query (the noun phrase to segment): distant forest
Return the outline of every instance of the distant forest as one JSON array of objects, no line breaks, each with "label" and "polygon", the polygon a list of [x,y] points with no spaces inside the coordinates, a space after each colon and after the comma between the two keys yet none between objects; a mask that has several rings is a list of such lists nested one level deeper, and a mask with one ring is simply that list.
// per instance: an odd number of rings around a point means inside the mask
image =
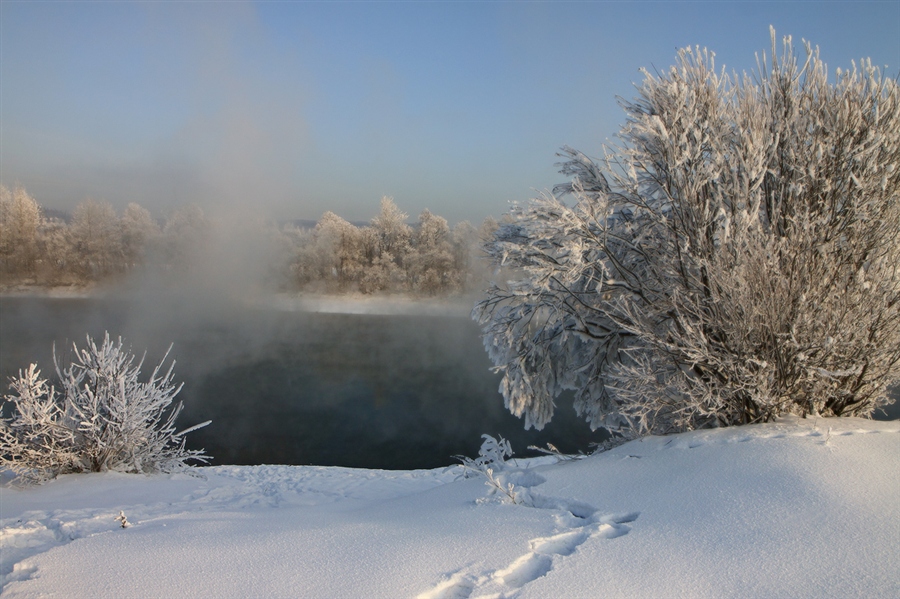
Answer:
[{"label": "distant forest", "polygon": [[119,215],[110,203],[87,200],[78,205],[71,214],[44,209],[21,186],[11,189],[0,185],[0,288],[112,285],[131,276],[152,275],[175,280],[229,260],[244,261],[248,255],[256,272],[253,281],[273,291],[324,293],[402,293],[433,296],[467,292],[483,285],[488,265],[479,256],[483,243],[498,226],[490,216],[477,228],[465,221],[451,228],[446,219],[424,210],[413,225],[390,197],[381,198],[380,212],[366,225],[354,224],[329,211],[317,223],[298,221],[285,223],[248,219],[233,223],[217,215],[207,215],[196,205],[181,206],[159,221],[138,204],[131,203]]}]

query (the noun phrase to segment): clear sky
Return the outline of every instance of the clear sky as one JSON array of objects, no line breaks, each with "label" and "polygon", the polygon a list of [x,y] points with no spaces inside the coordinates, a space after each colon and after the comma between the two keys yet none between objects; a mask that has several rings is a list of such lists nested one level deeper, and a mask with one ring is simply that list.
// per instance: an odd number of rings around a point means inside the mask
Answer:
[{"label": "clear sky", "polygon": [[700,45],[717,52],[717,63],[738,71],[754,69],[756,53],[769,49],[769,27],[819,46],[831,72],[865,56],[894,76],[900,72],[900,1],[654,2],[414,2],[2,2],[0,13],[0,182],[24,185],[43,206],[68,209],[86,198],[110,201],[119,208],[134,200],[160,216],[178,204],[194,201],[206,207],[246,206],[278,218],[317,218],[328,209],[351,220],[368,220],[377,212],[380,196],[389,195],[414,218],[424,207],[453,221],[479,221],[562,181],[554,166],[558,148],[566,143],[596,157],[624,119],[615,97],[633,97],[640,67],[663,69],[673,63],[677,47]]}]

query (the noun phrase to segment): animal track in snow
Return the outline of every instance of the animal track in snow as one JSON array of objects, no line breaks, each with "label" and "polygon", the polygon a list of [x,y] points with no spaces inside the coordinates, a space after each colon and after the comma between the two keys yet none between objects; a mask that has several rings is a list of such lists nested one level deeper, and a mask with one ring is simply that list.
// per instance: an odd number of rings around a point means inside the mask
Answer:
[{"label": "animal track in snow", "polygon": [[577,547],[583,543],[589,536],[588,530],[575,530],[573,531],[565,532],[549,537],[532,539],[529,543],[531,551],[538,554],[567,556],[573,553]]},{"label": "animal track in snow", "polygon": [[[467,599],[472,596],[483,597],[500,597],[550,573],[557,561],[573,554],[579,547],[592,538],[603,539],[614,539],[628,534],[632,528],[628,525],[639,517],[639,512],[632,512],[584,517],[577,516],[568,510],[555,514],[555,522],[566,530],[550,536],[533,538],[527,542],[529,551],[502,568],[477,574],[467,574],[457,572],[428,591],[419,595],[417,599]],[[584,504],[577,503],[580,508],[585,508]],[[557,505],[556,509],[565,510]]]},{"label": "animal track in snow", "polygon": [[571,555],[584,543],[592,538],[613,539],[628,534],[632,528],[626,523],[635,521],[639,515],[638,511],[617,515],[613,514],[592,518],[580,526],[548,537],[539,537],[529,541],[529,552],[515,560],[507,567],[495,572],[493,578],[500,581],[507,587],[511,589],[519,588],[551,572],[555,560]]},{"label": "animal track in snow", "polygon": [[507,586],[513,588],[518,588],[548,573],[552,568],[552,558],[549,556],[531,552],[522,556],[517,559],[507,567],[497,571],[494,574],[494,578],[500,581]]},{"label": "animal track in snow", "polygon": [[473,591],[476,583],[471,577],[456,573],[427,592],[418,595],[417,599],[468,599]]},{"label": "animal track in snow", "polygon": [[51,512],[34,511],[23,514],[18,518],[8,518],[0,521],[0,547],[2,547],[2,559],[0,559],[0,592],[8,582],[28,579],[36,572],[36,568],[28,563],[27,559],[35,555],[48,551],[53,547],[69,543],[77,539],[113,530],[121,525],[114,521],[114,510],[106,510],[59,510]]}]

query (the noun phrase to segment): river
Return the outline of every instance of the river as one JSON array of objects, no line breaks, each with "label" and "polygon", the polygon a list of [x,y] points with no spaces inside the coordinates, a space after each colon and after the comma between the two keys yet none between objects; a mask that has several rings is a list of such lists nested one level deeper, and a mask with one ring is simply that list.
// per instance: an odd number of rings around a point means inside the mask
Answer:
[{"label": "river", "polygon": [[2,297],[0,303],[0,371],[4,385],[20,369],[35,361],[46,376],[53,373],[52,348],[65,360],[73,341],[82,347],[85,335],[123,337],[137,355],[147,352],[145,371],[160,360],[170,342],[176,363],[174,377],[185,385],[178,397],[185,405],[178,423],[185,427],[210,419],[212,424],[188,435],[188,447],[205,448],[215,464],[307,464],[396,469],[432,468],[453,464],[455,455],[476,456],[483,433],[509,438],[517,455],[533,455],[526,446],[552,443],[563,451],[588,450],[590,443],[605,438],[573,414],[571,394],[560,398],[555,419],[542,431],[524,431],[522,421],[508,414],[498,391],[500,375],[492,372],[475,324],[463,314],[360,314],[312,312],[271,306],[254,308],[221,300],[196,301],[174,297],[133,300],[32,297]]}]

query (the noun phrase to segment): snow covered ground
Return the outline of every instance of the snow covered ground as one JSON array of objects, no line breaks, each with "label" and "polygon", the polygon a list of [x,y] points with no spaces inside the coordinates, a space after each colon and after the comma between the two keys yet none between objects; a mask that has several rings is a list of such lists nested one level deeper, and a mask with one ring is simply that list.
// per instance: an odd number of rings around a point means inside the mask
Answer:
[{"label": "snow covered ground", "polygon": [[[586,459],[560,462],[551,456],[507,465],[506,478],[530,493],[534,507],[505,503],[478,478],[462,479],[460,468],[428,471],[385,471],[275,466],[201,468],[202,478],[183,475],[136,476],[113,473],[65,476],[37,488],[20,489],[6,485],[0,488],[2,597],[347,597],[497,598],[666,597],[900,597],[900,423],[847,419],[785,419],[776,423],[643,439]],[[131,526],[123,529],[115,518],[123,512]]]},{"label": "snow covered ground", "polygon": [[347,294],[341,295],[289,294],[280,294],[273,297],[267,297],[249,302],[247,304],[271,309],[320,313],[361,314],[374,315],[408,315],[459,316],[468,318],[476,301],[483,298],[472,296],[429,297],[419,297],[401,294],[381,295]]}]

